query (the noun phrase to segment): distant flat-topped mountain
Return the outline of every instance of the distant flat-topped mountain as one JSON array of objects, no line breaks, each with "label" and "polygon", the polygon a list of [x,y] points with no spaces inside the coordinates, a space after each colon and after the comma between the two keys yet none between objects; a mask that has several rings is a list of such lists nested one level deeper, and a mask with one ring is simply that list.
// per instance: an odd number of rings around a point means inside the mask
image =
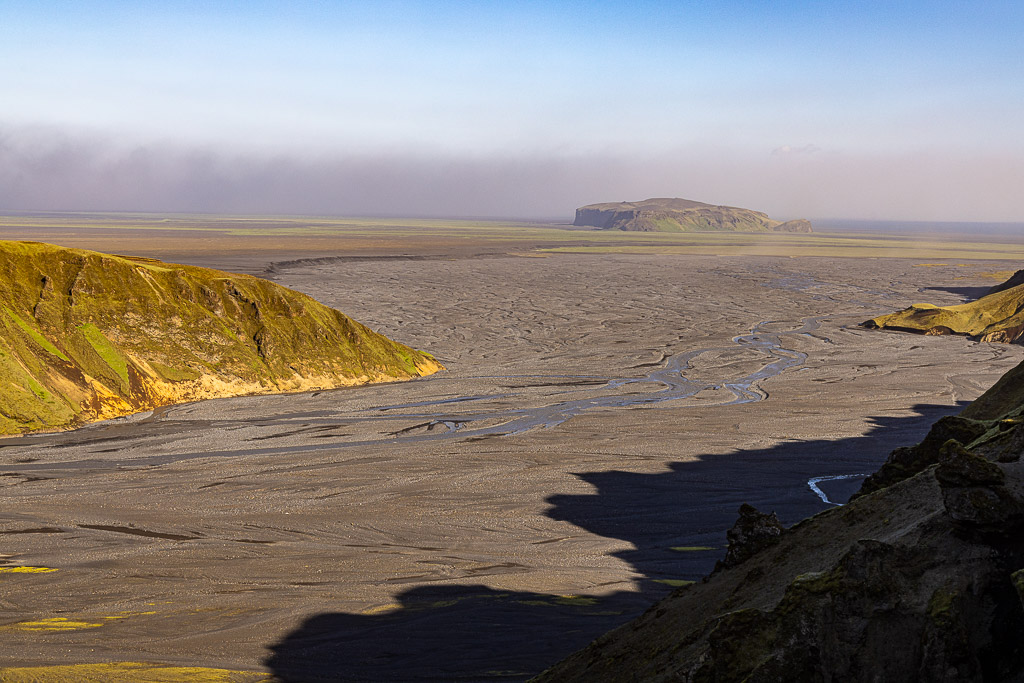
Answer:
[{"label": "distant flat-topped mountain", "polygon": [[0,434],[75,427],[89,421],[126,415],[163,405],[208,398],[319,389],[415,378],[442,369],[431,356],[390,340],[309,297],[263,279],[207,269],[30,242],[0,241]]},{"label": "distant flat-topped mountain", "polygon": [[915,304],[901,311],[877,317],[861,324],[867,328],[915,332],[930,335],[952,334],[969,336],[987,342],[1020,343],[1024,338],[1024,272],[1019,271],[1007,281],[990,289],[987,295],[975,301],[957,305],[941,307],[925,303]]},{"label": "distant flat-topped mountain", "polygon": [[764,213],[742,208],[715,205],[679,198],[654,198],[636,202],[603,203],[584,206],[577,209],[574,225],[596,227],[600,229],[649,232],[688,232],[711,231],[755,232],[786,232],[809,233],[813,230],[809,221],[801,219],[784,222],[773,220]]}]

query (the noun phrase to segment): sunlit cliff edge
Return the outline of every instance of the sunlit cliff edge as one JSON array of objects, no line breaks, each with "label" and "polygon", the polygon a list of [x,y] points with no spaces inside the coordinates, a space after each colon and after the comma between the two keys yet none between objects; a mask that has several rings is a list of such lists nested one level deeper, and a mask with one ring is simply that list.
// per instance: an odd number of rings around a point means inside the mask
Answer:
[{"label": "sunlit cliff edge", "polygon": [[72,428],[91,421],[127,415],[169,404],[219,397],[303,391],[409,379],[429,375],[443,368],[431,355],[394,342],[307,296],[260,278],[141,258],[125,257],[34,242],[0,242],[0,434]]},{"label": "sunlit cliff edge", "polygon": [[771,219],[765,213],[736,207],[720,206],[678,198],[654,198],[635,202],[603,203],[584,206],[577,209],[574,226],[587,226],[610,230],[650,232],[688,232],[711,231],[761,232],[788,232],[809,233],[813,230],[809,221],[801,219],[784,222]]},{"label": "sunlit cliff edge", "polygon": [[1021,285],[1023,272],[1019,272],[1005,282],[992,288],[987,295],[975,301],[957,305],[941,307],[925,303],[915,304],[901,311],[877,317],[862,324],[867,328],[915,332],[930,335],[941,335],[952,334],[970,336],[986,342],[1019,343],[1024,337],[1024,284]]}]

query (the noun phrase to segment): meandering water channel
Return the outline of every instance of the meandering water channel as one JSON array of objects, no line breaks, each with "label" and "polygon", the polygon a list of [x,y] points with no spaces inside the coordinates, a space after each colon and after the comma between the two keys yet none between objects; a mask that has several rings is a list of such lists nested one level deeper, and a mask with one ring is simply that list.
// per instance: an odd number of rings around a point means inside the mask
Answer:
[{"label": "meandering water channel", "polygon": [[[746,334],[732,338],[735,344],[764,353],[770,359],[757,370],[742,377],[719,382],[697,381],[687,378],[685,374],[697,356],[724,349],[715,347],[689,351],[666,358],[661,366],[640,377],[606,379],[601,389],[616,391],[638,384],[661,384],[662,388],[653,392],[635,393],[625,391],[611,395],[566,400],[537,407],[444,416],[426,412],[395,412],[479,400],[505,398],[509,395],[497,394],[375,407],[364,412],[368,414],[387,413],[389,418],[427,419],[421,427],[445,426],[448,431],[443,433],[411,436],[406,438],[431,439],[450,437],[456,433],[460,436],[517,435],[536,429],[552,428],[575,416],[591,410],[651,405],[689,398],[705,390],[725,389],[735,397],[724,405],[748,403],[764,400],[767,396],[760,383],[804,362],[807,354],[782,347],[782,337],[814,332],[826,316],[804,318],[799,328],[774,333],[766,328],[775,321],[761,321]],[[514,376],[501,379],[558,379],[595,380],[593,376]],[[484,427],[472,427],[473,423],[496,420],[500,423]],[[574,393],[584,390],[577,388],[564,393]]]},{"label": "meandering water channel", "polygon": [[[125,459],[89,459],[72,462],[28,463],[18,466],[21,471],[85,469],[91,470],[157,466],[189,459],[222,456],[267,455],[336,449],[398,441],[427,441],[519,435],[535,430],[552,428],[588,411],[639,406],[649,406],[687,399],[707,390],[725,391],[733,397],[720,405],[737,405],[765,400],[769,396],[762,386],[764,381],[803,364],[807,357],[805,353],[784,347],[783,339],[816,332],[825,316],[803,318],[795,328],[774,332],[768,327],[780,325],[777,321],[761,321],[746,333],[731,339],[736,346],[761,353],[765,358],[763,365],[743,376],[719,381],[696,380],[686,377],[695,359],[704,354],[732,350],[736,347],[708,347],[671,356],[642,376],[610,379],[591,376],[517,376],[497,378],[460,378],[464,379],[484,379],[559,380],[568,386],[557,394],[568,396],[563,400],[530,407],[486,409],[474,412],[442,412],[446,407],[514,398],[514,394],[484,394],[371,407],[355,413],[309,416],[308,421],[326,424],[333,422],[416,421],[415,425],[371,439],[353,440],[326,438],[319,442],[257,448],[249,447],[169,453]],[[6,440],[5,446],[42,444],[55,436],[39,435]],[[660,389],[638,392],[629,390],[640,384],[660,385]],[[164,409],[141,421],[156,421],[166,415],[169,409]],[[444,375],[417,381],[445,383]],[[579,393],[589,394],[581,398],[567,397]]]}]

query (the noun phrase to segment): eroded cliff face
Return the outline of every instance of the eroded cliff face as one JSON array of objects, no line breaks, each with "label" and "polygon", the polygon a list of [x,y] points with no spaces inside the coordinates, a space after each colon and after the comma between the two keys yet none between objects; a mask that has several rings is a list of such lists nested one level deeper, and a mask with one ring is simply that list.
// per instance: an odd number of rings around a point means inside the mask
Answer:
[{"label": "eroded cliff face", "polygon": [[772,518],[745,505],[731,539],[728,556],[704,582],[678,590],[635,621],[607,634],[537,678],[542,681],[905,681],[1024,680],[1024,461],[1024,367],[1022,363],[958,416],[941,419],[919,446],[897,450],[848,505],[821,513],[782,532]]},{"label": "eroded cliff face", "polygon": [[629,231],[663,232],[730,231],[741,232],[811,232],[811,223],[802,219],[785,222],[772,220],[764,213],[736,207],[719,206],[677,198],[657,198],[634,202],[609,203],[588,205],[577,209],[574,225]]},{"label": "eroded cliff face", "polygon": [[305,295],[255,277],[30,242],[0,242],[0,434],[74,427],[89,421],[125,415],[168,404],[209,398],[330,388],[421,377],[442,369],[430,355],[391,341]]},{"label": "eroded cliff face", "polygon": [[915,304],[903,310],[866,321],[861,325],[873,329],[885,329],[914,332],[930,335],[944,335],[949,334],[964,335],[988,342],[1019,343],[1024,337],[1024,284],[1020,284],[1022,273],[1018,272],[1006,282],[991,289],[987,295],[975,301],[958,305],[941,307],[925,303]]}]

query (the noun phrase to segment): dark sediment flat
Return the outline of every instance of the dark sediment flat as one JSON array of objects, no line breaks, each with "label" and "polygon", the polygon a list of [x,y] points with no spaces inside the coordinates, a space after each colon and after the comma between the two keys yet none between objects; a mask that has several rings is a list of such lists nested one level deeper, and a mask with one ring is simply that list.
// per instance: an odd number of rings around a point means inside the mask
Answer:
[{"label": "dark sediment flat", "polygon": [[[924,268],[909,260],[667,256],[560,255],[543,258],[323,260],[276,266],[270,275],[415,348],[431,350],[449,371],[406,384],[189,404],[54,435],[37,435],[0,441],[0,474],[6,503],[0,515],[0,565],[56,568],[49,573],[3,573],[0,660],[11,666],[145,660],[272,672],[286,680],[523,679],[642,610],[680,581],[699,579],[721,557],[726,533],[742,501],[777,513],[787,524],[830,507],[807,483],[814,477],[829,500],[844,500],[855,475],[874,471],[892,448],[918,441],[934,420],[977,396],[1024,355],[1021,347],[862,330],[855,323],[915,301],[921,285],[981,286],[980,272],[1017,267],[993,262]],[[19,624],[58,617],[98,626],[58,631],[28,630]],[[955,291],[928,293],[936,303],[958,303]]]}]

